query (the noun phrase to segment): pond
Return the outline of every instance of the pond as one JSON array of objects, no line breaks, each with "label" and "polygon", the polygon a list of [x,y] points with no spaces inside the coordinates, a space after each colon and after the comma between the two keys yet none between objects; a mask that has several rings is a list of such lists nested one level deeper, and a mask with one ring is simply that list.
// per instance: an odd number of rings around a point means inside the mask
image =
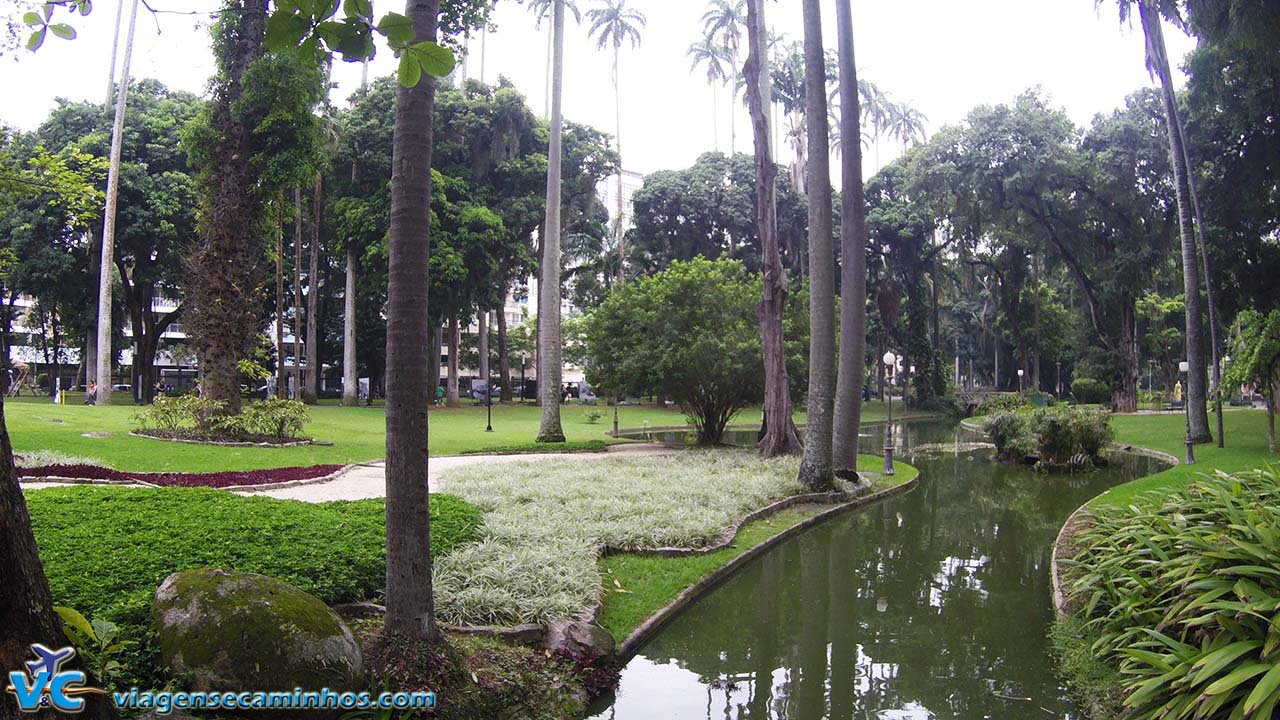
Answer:
[{"label": "pond", "polygon": [[[601,720],[724,718],[903,720],[1080,717],[1057,680],[1046,633],[1052,617],[1049,557],[1056,532],[1074,509],[1109,486],[1161,470],[1159,461],[1133,455],[1115,456],[1109,468],[1077,475],[1040,475],[1025,467],[996,463],[982,450],[906,457],[921,473],[919,485],[912,491],[821,524],[771,549],[679,615],[625,666],[617,693],[601,699],[590,711]],[[899,448],[973,440],[953,423],[925,421],[898,425]],[[864,427],[863,453],[883,446],[883,425]]]}]

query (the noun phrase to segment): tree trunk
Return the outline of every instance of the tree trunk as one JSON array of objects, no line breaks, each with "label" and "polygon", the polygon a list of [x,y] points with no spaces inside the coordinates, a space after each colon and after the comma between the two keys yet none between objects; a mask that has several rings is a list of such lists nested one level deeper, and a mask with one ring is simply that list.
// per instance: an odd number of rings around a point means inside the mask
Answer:
[{"label": "tree trunk", "polygon": [[764,106],[771,96],[769,69],[767,63],[763,0],[747,0],[747,23],[750,48],[746,62],[747,96],[752,123],[755,151],[756,227],[761,240],[763,285],[762,298],[756,309],[761,331],[765,376],[765,396],[762,432],[758,446],[764,457],[799,453],[802,446],[792,417],[793,407],[790,395],[783,330],[783,319],[787,290],[787,279],[781,260],[777,229],[776,204],[776,166],[769,145],[769,119]]},{"label": "tree trunk", "polygon": [[1121,377],[1119,386],[1113,393],[1113,402],[1117,412],[1136,413],[1138,401],[1139,358],[1138,354],[1136,313],[1134,300],[1130,296],[1122,299],[1120,347],[1123,360]]},{"label": "tree trunk", "polygon": [[[386,610],[384,628],[390,634],[432,641],[443,639],[434,617],[431,570],[428,468],[428,399],[423,389],[427,384],[429,238],[433,117],[435,79],[425,74],[414,88],[398,86],[394,122],[387,313],[386,386]],[[406,14],[413,23],[416,41],[435,41],[440,0],[407,0]]]},{"label": "tree trunk", "polygon": [[500,397],[500,402],[511,402],[513,398],[511,380],[511,368],[507,337],[507,324],[505,307],[499,307],[495,312],[497,327],[498,356],[499,368],[499,378],[501,390]]},{"label": "tree trunk", "polygon": [[855,479],[863,385],[865,376],[866,269],[865,265],[867,236],[862,168],[860,114],[850,0],[836,0],[838,60],[839,65],[841,114],[840,123],[842,178],[841,271],[841,326],[838,375],[833,428],[833,467],[836,475],[844,479]]},{"label": "tree trunk", "polygon": [[96,405],[107,406],[111,404],[111,377],[112,305],[111,299],[114,256],[115,225],[117,208],[122,138],[123,134],[130,66],[137,18],[138,0],[133,0],[122,68],[122,80],[116,100],[111,143],[102,240],[99,250],[98,299],[96,337],[95,378],[104,376],[108,379],[98,389]]},{"label": "tree trunk", "polygon": [[[285,368],[285,347],[283,341],[284,308],[283,237],[282,214],[279,204],[277,205],[276,222],[276,315],[275,342],[277,355],[276,370],[276,381],[275,396],[281,398],[287,397],[287,392]],[[279,198],[279,202],[283,203],[283,198]]]},{"label": "tree trunk", "polygon": [[446,392],[446,402],[449,407],[460,407],[459,392],[459,365],[460,333],[459,322],[456,312],[450,316],[448,323],[448,360]]},{"label": "tree trunk", "polygon": [[1138,6],[1147,44],[1148,57],[1160,78],[1168,131],[1177,202],[1182,255],[1185,308],[1185,352],[1189,368],[1186,398],[1189,421],[1189,433],[1193,442],[1200,443],[1212,440],[1207,418],[1206,367],[1203,351],[1203,330],[1197,252],[1191,216],[1192,209],[1187,190],[1188,168],[1170,70],[1158,12],[1142,1]]},{"label": "tree trunk", "polygon": [[346,250],[346,264],[344,298],[343,353],[343,390],[342,405],[350,407],[358,404],[358,383],[356,349],[356,281],[357,255],[353,245],[349,240]]},{"label": "tree trunk", "polygon": [[322,373],[321,362],[319,358],[318,325],[319,320],[318,305],[320,282],[319,266],[320,244],[320,227],[323,191],[323,176],[318,172],[315,177],[312,212],[311,232],[307,283],[306,312],[306,342],[307,374],[302,398],[306,404],[313,405],[318,402],[319,379]]},{"label": "tree trunk", "polygon": [[824,58],[819,0],[803,0],[806,103],[805,122],[807,142],[806,184],[808,193],[810,293],[810,331],[809,388],[804,450],[798,476],[801,483],[811,492],[833,488],[832,452],[835,336],[834,317],[834,262],[832,241],[831,194],[829,171],[829,145]]},{"label": "tree trunk", "polygon": [[1277,452],[1276,434],[1275,427],[1275,397],[1267,399],[1268,440],[1268,446],[1269,452],[1273,454]]},{"label": "tree trunk", "polygon": [[541,273],[538,334],[540,343],[538,377],[539,396],[542,404],[540,424],[537,439],[541,442],[564,442],[565,438],[561,424],[560,409],[560,391],[562,372],[562,344],[560,314],[561,224],[562,104],[564,37],[564,0],[554,0],[553,21],[553,67],[546,203]]},{"label": "tree trunk", "polygon": [[444,341],[443,328],[439,325],[433,325],[430,330],[428,353],[428,381],[427,392],[429,402],[434,403],[437,395],[437,389],[440,385],[441,359],[441,351]]},{"label": "tree trunk", "polygon": [[478,314],[478,366],[479,378],[485,382],[486,396],[489,391],[491,379],[489,357],[489,329],[488,314],[487,310],[481,310]]},{"label": "tree trunk", "polygon": [[615,227],[615,241],[619,260],[618,277],[619,287],[625,280],[625,253],[623,219],[624,206],[623,197],[623,170],[621,136],[621,114],[619,60],[619,46],[615,45],[614,52],[613,78],[614,82],[615,97],[616,143],[619,160],[619,167],[617,177],[617,189]]},{"label": "tree trunk", "polygon": [[301,399],[303,381],[301,364],[303,357],[303,349],[301,343],[301,336],[304,331],[303,322],[303,302],[301,286],[302,247],[303,235],[303,208],[300,188],[294,188],[294,241],[293,248],[294,254],[293,277],[293,319],[291,326],[293,337],[293,399]]}]

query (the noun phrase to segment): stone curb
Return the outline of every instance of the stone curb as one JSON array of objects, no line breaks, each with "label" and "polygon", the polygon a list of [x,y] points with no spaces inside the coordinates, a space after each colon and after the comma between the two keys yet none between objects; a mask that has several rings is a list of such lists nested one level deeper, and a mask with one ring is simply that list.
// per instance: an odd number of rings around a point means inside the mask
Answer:
[{"label": "stone curb", "polygon": [[[260,492],[326,482],[337,479],[356,468],[367,466],[367,463],[355,463],[346,465],[335,471],[324,476],[277,483],[231,486],[212,488],[229,492]],[[121,481],[57,476],[22,476],[19,468],[19,485],[23,479],[30,483],[89,484],[108,486],[130,486],[154,488],[167,488],[176,486],[161,485],[140,480]],[[133,473],[139,476],[181,474],[187,473]]]},{"label": "stone curb", "polygon": [[128,431],[130,436],[159,441],[227,447],[249,447],[282,448],[295,447],[318,444],[314,439],[309,438],[280,443],[235,442],[225,441],[197,440],[193,439],[160,437],[135,431]]},{"label": "stone curb", "polygon": [[[617,649],[617,661],[623,663],[634,657],[641,646],[692,603],[726,580],[747,563],[776,545],[820,523],[853,510],[892,496],[904,493],[914,488],[919,482],[919,474],[911,479],[893,487],[870,494],[858,496],[847,502],[839,504],[799,523],[755,545],[685,589],[670,603],[653,614],[627,636]],[[598,605],[594,613],[598,617]],[[785,500],[768,507],[781,504]]]}]

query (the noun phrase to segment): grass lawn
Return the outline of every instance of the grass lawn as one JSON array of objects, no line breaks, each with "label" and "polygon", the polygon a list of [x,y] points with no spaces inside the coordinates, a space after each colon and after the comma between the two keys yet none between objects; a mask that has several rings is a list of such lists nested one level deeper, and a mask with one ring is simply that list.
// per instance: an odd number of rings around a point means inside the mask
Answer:
[{"label": "grass lawn", "polygon": [[[627,553],[609,556],[598,561],[606,589],[599,623],[620,643],[644,621],[671,602],[684,590],[756,545],[830,508],[823,506],[806,506],[785,510],[769,517],[748,523],[740,528],[730,545],[707,554],[678,557],[670,557]],[[873,475],[873,491],[883,490],[909,481],[919,473],[916,469],[903,463],[895,462],[895,475],[891,477],[878,474],[884,462],[880,456],[860,455],[858,459],[859,470]]]},{"label": "grass lawn", "polygon": [[[89,458],[119,470],[136,471],[201,472],[243,470],[322,464],[343,464],[381,459],[385,452],[385,424],[382,407],[346,408],[334,405],[311,407],[312,420],[305,431],[314,438],[334,444],[285,448],[229,447],[172,443],[128,435],[135,410],[134,406],[86,407],[73,397],[66,405],[53,405],[45,398],[27,397],[5,401],[5,415],[15,452],[50,451],[73,457]],[[494,405],[492,433],[486,433],[485,407],[432,408],[429,447],[432,457],[489,450],[532,450],[541,412],[535,405]],[[605,434],[612,428],[612,407],[596,407],[603,415],[592,424],[587,416],[588,407],[573,404],[562,407],[562,425],[573,450],[597,447],[592,441],[615,442]],[[626,405],[620,409],[620,427],[683,425],[686,419],[678,410]],[[884,404],[875,400],[864,405],[864,420],[872,421],[884,419]],[[745,425],[761,421],[759,408],[742,412],[734,421]],[[110,432],[107,438],[83,437],[90,432]]]}]

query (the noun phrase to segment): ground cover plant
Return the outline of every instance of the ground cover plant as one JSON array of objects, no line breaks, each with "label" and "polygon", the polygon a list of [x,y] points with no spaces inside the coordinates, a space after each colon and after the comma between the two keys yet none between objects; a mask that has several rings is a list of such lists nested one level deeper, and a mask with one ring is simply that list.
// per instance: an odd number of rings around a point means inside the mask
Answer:
[{"label": "ground cover plant", "polygon": [[[376,599],[384,586],[385,568],[384,510],[382,499],[314,504],[260,497],[244,497],[218,490],[199,488],[123,488],[80,486],[26,492],[26,501],[55,604],[74,608],[88,617],[119,623],[125,638],[139,643],[127,659],[129,678],[159,688],[164,682],[157,672],[155,650],[147,643],[151,597],[159,583],[171,572],[198,567],[217,567],[266,574],[294,585],[330,603]],[[433,493],[431,507],[433,557],[443,557],[477,537],[481,512],[456,497]]]},{"label": "ground cover plant", "polygon": [[1093,641],[1090,652],[1119,668],[1125,718],[1270,718],[1280,702],[1280,627],[1273,622],[1280,607],[1280,482],[1274,469],[1205,478],[1146,507],[1110,508],[1100,512],[1071,538],[1078,551],[1066,565],[1071,578],[1071,600],[1083,621],[1082,633]]},{"label": "ground cover plant", "polygon": [[119,483],[141,483],[169,487],[197,487],[224,488],[257,485],[270,485],[316,479],[330,475],[342,469],[343,465],[320,465],[262,470],[203,473],[144,473],[120,471],[94,464],[57,464],[20,468],[19,475],[23,478],[34,479],[54,477],[108,481]]},{"label": "ground cover plant", "polygon": [[598,548],[605,545],[619,548],[702,547],[718,541],[735,521],[773,500],[802,492],[796,478],[797,458],[762,459],[747,449],[686,450],[673,457],[605,457],[589,463],[555,460],[457,468],[441,478],[448,490],[486,512],[479,540],[442,559],[434,565],[439,614],[447,621],[510,624],[570,616],[600,600],[602,584],[597,561]]}]

